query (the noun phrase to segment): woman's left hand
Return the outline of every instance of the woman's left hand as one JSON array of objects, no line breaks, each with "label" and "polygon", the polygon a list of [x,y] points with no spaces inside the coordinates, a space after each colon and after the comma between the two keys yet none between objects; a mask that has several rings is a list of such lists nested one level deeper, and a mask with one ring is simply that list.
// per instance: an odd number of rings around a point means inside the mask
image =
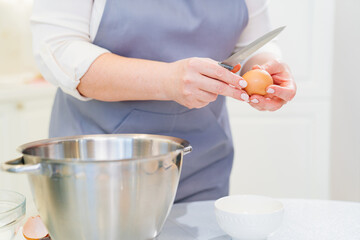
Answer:
[{"label": "woman's left hand", "polygon": [[272,77],[275,85],[270,85],[266,90],[267,94],[264,96],[256,95],[252,95],[249,100],[250,100],[249,104],[253,107],[261,111],[275,111],[281,108],[285,104],[289,101],[293,99],[296,93],[296,85],[294,81],[293,77],[287,64],[281,62],[277,60],[273,60],[268,62],[263,65],[255,65],[252,69],[262,69],[268,72]]}]

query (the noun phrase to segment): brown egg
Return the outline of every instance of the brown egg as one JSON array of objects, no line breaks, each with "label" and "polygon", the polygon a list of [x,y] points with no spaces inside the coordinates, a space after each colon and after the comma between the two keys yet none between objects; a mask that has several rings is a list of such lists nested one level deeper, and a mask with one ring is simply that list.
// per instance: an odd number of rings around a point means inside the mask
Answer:
[{"label": "brown egg", "polygon": [[268,86],[273,84],[273,80],[270,74],[264,70],[256,69],[255,70],[251,70],[245,73],[242,77],[246,80],[248,85],[247,86],[244,90],[250,95],[256,94],[261,95],[266,95],[266,89]]}]

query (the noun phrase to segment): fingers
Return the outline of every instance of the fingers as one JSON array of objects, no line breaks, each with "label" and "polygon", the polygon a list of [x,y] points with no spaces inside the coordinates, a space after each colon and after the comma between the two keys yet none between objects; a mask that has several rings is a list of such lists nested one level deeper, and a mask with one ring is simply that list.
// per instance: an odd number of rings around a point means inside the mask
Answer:
[{"label": "fingers", "polygon": [[216,94],[211,93],[206,91],[199,90],[196,95],[198,100],[202,102],[212,102],[216,100],[218,95]]},{"label": "fingers", "polygon": [[219,80],[225,83],[229,84],[238,88],[243,88],[247,86],[246,82],[243,78],[238,75],[233,73],[226,69],[220,66],[216,61],[208,60],[201,60],[197,59],[198,61],[194,60],[191,62],[189,64],[196,68],[202,75],[215,79]]},{"label": "fingers", "polygon": [[286,103],[285,101],[281,99],[276,97],[272,98],[270,98],[258,95],[253,95],[250,97],[250,101],[249,104],[253,107],[260,111],[275,111],[279,109]]},{"label": "fingers", "polygon": [[249,95],[243,90],[233,87],[232,87],[225,83],[214,79],[203,76],[200,76],[200,79],[198,83],[198,87],[202,90],[213,94],[226,96],[234,98],[239,100],[248,102],[249,98]]},{"label": "fingers", "polygon": [[262,69],[266,71],[270,74],[272,75],[285,72],[289,72],[289,70],[288,66],[284,63],[281,62],[277,60],[272,60],[261,66]]},{"label": "fingers", "polygon": [[249,96],[245,91],[238,89],[234,87],[227,86],[221,94],[221,95],[231,97],[238,100],[248,102],[249,100]]},{"label": "fingers", "polygon": [[289,101],[293,99],[296,93],[296,92],[295,88],[291,87],[284,87],[277,85],[272,85],[268,87],[266,91],[268,93],[269,97],[273,97],[273,96],[277,97],[286,101]]},{"label": "fingers", "polygon": [[193,106],[188,108],[202,108],[208,105],[210,103],[206,101],[197,100],[191,105]]},{"label": "fingers", "polygon": [[261,70],[265,70],[262,66],[258,65],[254,65],[252,68],[252,70],[258,69]]},{"label": "fingers", "polygon": [[177,102],[190,109],[203,107],[216,100],[219,94],[226,96],[232,97],[239,100],[248,102],[249,96],[245,91],[241,89],[240,82],[242,79],[243,87],[248,84],[239,76],[232,73],[226,69],[218,65],[218,63],[210,59],[196,58],[190,58],[192,59],[187,59],[176,62],[170,66],[176,66],[175,70],[179,77],[174,79],[176,84],[177,82],[176,93],[172,99]]},{"label": "fingers", "polygon": [[293,88],[296,92],[296,85],[294,81],[293,77],[287,64],[280,62],[276,60],[273,60],[261,66],[261,67],[271,75],[273,79],[275,84],[284,87]]},{"label": "fingers", "polygon": [[270,98],[276,97],[286,101],[289,101],[293,99],[296,93],[296,85],[289,68],[286,64],[281,62],[277,60],[272,60],[261,66],[257,65],[253,66],[253,69],[259,69],[267,71],[273,77],[274,85],[269,86],[266,90]]}]

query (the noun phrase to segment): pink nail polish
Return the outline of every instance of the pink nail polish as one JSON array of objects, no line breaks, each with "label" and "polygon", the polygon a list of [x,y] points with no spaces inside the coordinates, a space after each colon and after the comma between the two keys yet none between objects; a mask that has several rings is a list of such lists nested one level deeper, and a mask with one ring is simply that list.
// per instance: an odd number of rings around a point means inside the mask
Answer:
[{"label": "pink nail polish", "polygon": [[258,99],[252,99],[251,102],[256,104],[260,102],[259,101]]}]

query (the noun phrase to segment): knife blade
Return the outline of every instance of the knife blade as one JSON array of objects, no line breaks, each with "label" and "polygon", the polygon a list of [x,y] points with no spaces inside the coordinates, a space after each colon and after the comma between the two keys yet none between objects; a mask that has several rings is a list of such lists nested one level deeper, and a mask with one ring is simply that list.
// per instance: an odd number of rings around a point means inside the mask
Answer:
[{"label": "knife blade", "polygon": [[267,43],[278,35],[285,27],[285,25],[274,30],[269,32],[255,40],[248,45],[231,55],[230,57],[223,61],[219,63],[219,65],[235,73],[236,72],[240,70],[240,65],[239,63],[244,60],[249,56]]}]

